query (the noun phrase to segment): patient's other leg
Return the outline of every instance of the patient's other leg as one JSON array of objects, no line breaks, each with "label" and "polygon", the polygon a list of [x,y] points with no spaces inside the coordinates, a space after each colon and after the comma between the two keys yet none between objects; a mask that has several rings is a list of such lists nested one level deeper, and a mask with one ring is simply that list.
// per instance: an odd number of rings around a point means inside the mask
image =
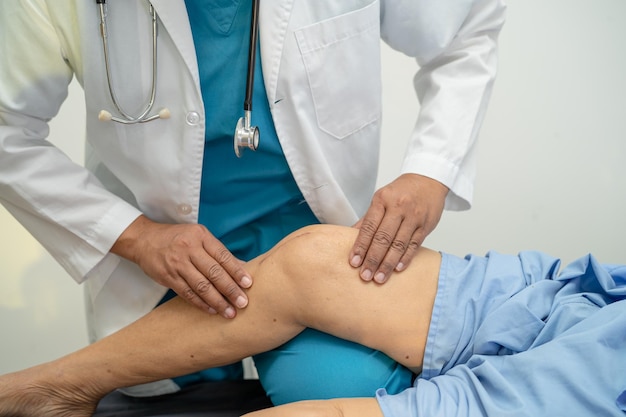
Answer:
[{"label": "patient's other leg", "polygon": [[[0,416],[20,416],[19,410],[8,407],[19,406],[26,410],[22,415],[73,416],[88,416],[96,400],[117,387],[135,385],[233,362],[245,357],[277,347],[296,335],[307,326],[378,349],[407,366],[417,370],[421,365],[437,282],[440,258],[438,253],[422,249],[406,271],[397,274],[384,285],[363,282],[345,260],[356,233],[355,229],[332,226],[312,226],[293,233],[268,253],[250,262],[246,267],[256,280],[249,292],[250,304],[233,320],[206,314],[178,299],[170,301],[124,329],[68,356],[21,373],[8,375],[0,379]],[[84,412],[75,408],[67,413],[66,399],[85,405]]]}]

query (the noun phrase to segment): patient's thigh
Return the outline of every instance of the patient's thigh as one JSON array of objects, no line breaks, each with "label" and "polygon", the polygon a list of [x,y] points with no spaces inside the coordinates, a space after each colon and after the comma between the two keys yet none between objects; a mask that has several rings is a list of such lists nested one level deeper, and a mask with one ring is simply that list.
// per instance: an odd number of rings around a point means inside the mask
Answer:
[{"label": "patient's thigh", "polygon": [[390,394],[400,392],[411,385],[413,375],[410,371],[381,352],[313,330],[307,329],[297,337],[275,350],[254,357],[261,381],[271,400],[276,405],[302,400],[347,397],[373,397],[378,388],[386,388]]}]

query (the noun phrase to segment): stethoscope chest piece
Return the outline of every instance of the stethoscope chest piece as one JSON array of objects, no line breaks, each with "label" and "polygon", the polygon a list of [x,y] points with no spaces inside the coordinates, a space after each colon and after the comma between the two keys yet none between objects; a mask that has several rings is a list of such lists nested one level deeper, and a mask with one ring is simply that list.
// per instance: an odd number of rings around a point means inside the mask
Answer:
[{"label": "stethoscope chest piece", "polygon": [[234,151],[237,157],[241,157],[242,150],[246,148],[256,151],[259,143],[259,129],[255,126],[250,126],[250,112],[245,112],[245,116],[238,119],[234,136]]},{"label": "stethoscope chest piece", "polygon": [[234,136],[234,151],[237,157],[241,157],[242,149],[248,148],[256,152],[259,142],[259,129],[255,126],[251,126],[251,118],[254,78],[256,45],[258,34],[258,12],[259,0],[253,0],[250,27],[250,35],[248,57],[248,63],[246,83],[246,90],[244,104],[244,116],[238,119]]}]

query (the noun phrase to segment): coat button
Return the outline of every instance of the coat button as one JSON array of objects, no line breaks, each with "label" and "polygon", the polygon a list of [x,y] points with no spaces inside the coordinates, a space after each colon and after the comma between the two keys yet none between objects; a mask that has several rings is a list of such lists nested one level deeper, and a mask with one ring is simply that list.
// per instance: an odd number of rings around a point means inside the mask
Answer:
[{"label": "coat button", "polygon": [[190,111],[192,112],[188,112],[186,116],[186,121],[188,124],[193,126],[198,124],[200,121],[200,117],[199,113],[195,111]]},{"label": "coat button", "polygon": [[184,203],[182,203],[177,205],[176,210],[179,215],[183,215],[185,216],[191,214],[192,210],[192,209],[191,205]]}]

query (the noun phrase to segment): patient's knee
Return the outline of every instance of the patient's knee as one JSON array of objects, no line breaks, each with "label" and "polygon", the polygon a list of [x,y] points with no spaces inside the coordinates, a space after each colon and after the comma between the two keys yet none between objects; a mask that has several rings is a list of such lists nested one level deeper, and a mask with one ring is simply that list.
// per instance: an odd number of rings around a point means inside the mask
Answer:
[{"label": "patient's knee", "polygon": [[333,225],[313,225],[301,229],[291,234],[277,246],[276,251],[277,262],[281,263],[286,268],[286,272],[294,279],[301,277],[309,277],[326,272],[338,273],[343,269],[349,269],[348,256],[350,247],[357,235],[356,229]]}]

